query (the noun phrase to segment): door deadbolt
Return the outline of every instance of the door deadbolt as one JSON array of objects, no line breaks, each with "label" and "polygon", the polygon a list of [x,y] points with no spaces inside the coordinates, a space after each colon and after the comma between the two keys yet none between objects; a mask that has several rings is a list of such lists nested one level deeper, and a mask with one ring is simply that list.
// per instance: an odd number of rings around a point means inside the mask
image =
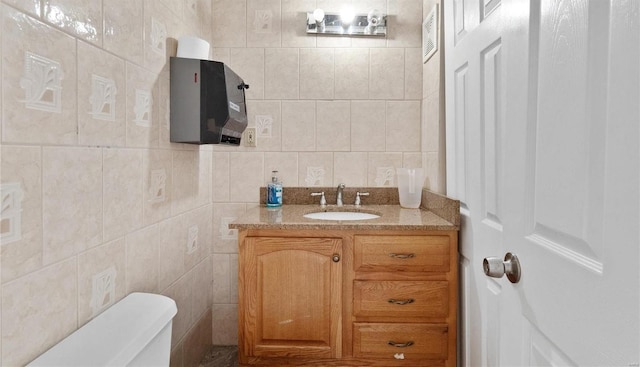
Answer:
[{"label": "door deadbolt", "polygon": [[483,267],[485,275],[496,278],[500,278],[506,274],[509,281],[513,283],[518,283],[521,275],[521,270],[519,261],[516,255],[507,252],[503,260],[497,257],[488,257],[483,260]]}]

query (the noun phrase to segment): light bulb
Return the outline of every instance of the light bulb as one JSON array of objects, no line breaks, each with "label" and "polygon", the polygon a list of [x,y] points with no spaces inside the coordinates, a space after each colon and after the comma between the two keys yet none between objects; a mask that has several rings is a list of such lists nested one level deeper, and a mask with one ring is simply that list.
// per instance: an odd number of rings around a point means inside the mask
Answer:
[{"label": "light bulb", "polygon": [[353,20],[355,16],[355,14],[353,10],[349,8],[345,8],[341,11],[340,18],[341,16],[341,21],[343,25],[350,24]]},{"label": "light bulb", "polygon": [[324,19],[325,15],[325,13],[322,9],[318,8],[319,9],[315,9],[313,13],[314,18],[317,23],[322,23]]},{"label": "light bulb", "polygon": [[378,9],[374,9],[369,12],[367,17],[368,25],[373,27],[377,27],[380,23],[382,19],[382,15]]}]

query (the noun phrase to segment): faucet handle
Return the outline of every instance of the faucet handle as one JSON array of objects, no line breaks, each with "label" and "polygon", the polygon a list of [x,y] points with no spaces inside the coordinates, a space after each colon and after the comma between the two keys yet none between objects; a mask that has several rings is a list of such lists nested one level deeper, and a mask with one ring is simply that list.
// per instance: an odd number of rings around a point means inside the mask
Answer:
[{"label": "faucet handle", "polygon": [[321,196],[320,203],[321,206],[326,206],[326,201],[324,192],[316,192],[309,194],[312,196]]},{"label": "faucet handle", "polygon": [[361,204],[361,196],[367,196],[371,195],[367,192],[357,192],[356,195],[356,197],[354,205],[356,206],[360,206]]}]

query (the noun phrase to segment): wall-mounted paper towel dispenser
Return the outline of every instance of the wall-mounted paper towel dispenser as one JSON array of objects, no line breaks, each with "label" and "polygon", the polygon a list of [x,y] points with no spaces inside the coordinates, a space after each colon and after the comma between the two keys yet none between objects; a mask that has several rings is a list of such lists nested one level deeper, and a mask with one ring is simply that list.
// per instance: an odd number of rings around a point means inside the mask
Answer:
[{"label": "wall-mounted paper towel dispenser", "polygon": [[239,145],[243,131],[247,126],[246,104],[244,91],[249,87],[237,74],[222,62],[175,57],[171,57],[170,62],[170,138],[171,142],[199,144],[217,144],[224,143],[232,145]]}]

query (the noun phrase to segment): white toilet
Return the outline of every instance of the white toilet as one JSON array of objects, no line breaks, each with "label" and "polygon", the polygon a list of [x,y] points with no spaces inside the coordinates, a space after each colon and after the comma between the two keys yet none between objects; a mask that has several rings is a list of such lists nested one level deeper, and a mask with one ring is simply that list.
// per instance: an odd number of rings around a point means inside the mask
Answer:
[{"label": "white toilet", "polygon": [[175,302],[170,298],[156,294],[138,293],[132,293],[105,311],[30,363],[28,366],[84,366],[169,366],[171,339],[172,320],[178,311]]}]

